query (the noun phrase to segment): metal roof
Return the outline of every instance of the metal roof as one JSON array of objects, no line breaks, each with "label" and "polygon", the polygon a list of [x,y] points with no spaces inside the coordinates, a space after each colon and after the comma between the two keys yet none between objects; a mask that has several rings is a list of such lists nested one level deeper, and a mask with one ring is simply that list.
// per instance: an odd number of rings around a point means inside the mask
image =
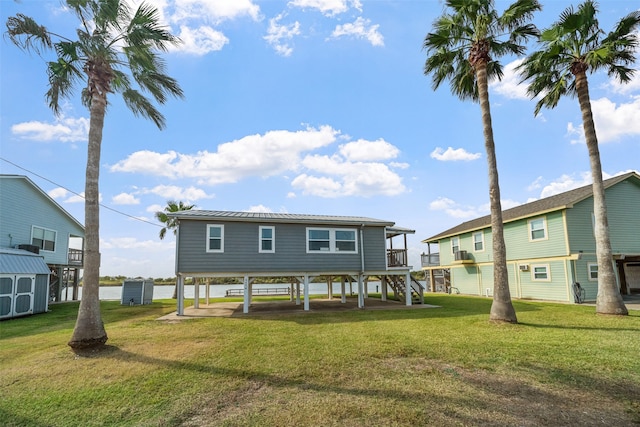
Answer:
[{"label": "metal roof", "polygon": [[280,213],[248,212],[219,211],[207,210],[186,210],[167,214],[167,216],[179,219],[204,220],[218,220],[244,222],[262,222],[285,223],[302,223],[328,225],[357,225],[380,226],[393,226],[395,222],[365,217],[349,216],[311,215]]},{"label": "metal roof", "polygon": [[25,250],[6,248],[0,248],[0,274],[50,274],[50,270],[42,256]]},{"label": "metal roof", "polygon": [[[507,223],[520,219],[548,212],[571,208],[574,204],[593,196],[593,186],[590,184],[579,188],[528,203],[503,211],[503,223]],[[489,215],[462,223],[445,231],[423,240],[422,243],[436,243],[439,239],[485,228],[491,226],[491,216]],[[634,179],[639,186],[640,184],[640,175],[635,172],[631,172],[608,179],[603,182],[606,189],[614,185],[629,179]]]}]

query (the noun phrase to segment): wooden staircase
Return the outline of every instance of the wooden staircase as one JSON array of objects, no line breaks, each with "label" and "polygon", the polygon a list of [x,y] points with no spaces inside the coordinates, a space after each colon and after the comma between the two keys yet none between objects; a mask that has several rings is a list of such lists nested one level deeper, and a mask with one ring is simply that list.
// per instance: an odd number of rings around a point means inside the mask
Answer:
[{"label": "wooden staircase", "polygon": [[[404,301],[406,297],[407,287],[406,281],[404,276],[394,275],[387,275],[386,280],[387,284],[392,288],[395,296],[398,300]],[[424,304],[424,286],[411,276],[411,282],[408,290],[411,292],[411,299],[413,304]]]}]

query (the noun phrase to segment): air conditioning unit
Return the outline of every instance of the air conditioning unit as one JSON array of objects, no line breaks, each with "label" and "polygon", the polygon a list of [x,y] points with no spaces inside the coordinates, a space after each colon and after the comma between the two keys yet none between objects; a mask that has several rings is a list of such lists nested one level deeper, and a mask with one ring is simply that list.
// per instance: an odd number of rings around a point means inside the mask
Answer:
[{"label": "air conditioning unit", "polygon": [[529,271],[529,264],[520,264],[519,267],[520,271],[527,272],[525,271]]},{"label": "air conditioning unit", "polygon": [[466,260],[467,258],[467,251],[463,250],[459,250],[454,253],[454,259],[455,261],[459,261]]}]

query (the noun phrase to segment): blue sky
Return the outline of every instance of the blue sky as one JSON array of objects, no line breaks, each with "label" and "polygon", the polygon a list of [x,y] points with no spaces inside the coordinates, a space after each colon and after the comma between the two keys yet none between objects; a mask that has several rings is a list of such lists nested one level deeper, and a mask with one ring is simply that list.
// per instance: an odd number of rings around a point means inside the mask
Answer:
[{"label": "blue sky", "polygon": [[[165,55],[168,73],[179,81],[185,93],[185,100],[171,100],[160,108],[167,120],[167,128],[160,132],[152,122],[134,116],[115,95],[111,97],[104,129],[100,177],[101,209],[101,275],[173,277],[175,241],[171,234],[161,241],[153,214],[171,199],[194,203],[199,209],[366,216],[394,221],[397,225],[417,230],[409,239],[410,263],[419,270],[419,255],[428,249],[420,241],[457,224],[489,213],[487,171],[479,105],[452,97],[447,84],[433,92],[430,77],[423,76],[423,39],[444,7],[438,0],[282,0],[155,0],[164,21],[185,43]],[[0,174],[26,174],[78,220],[84,222],[83,200],[73,193],[83,193],[89,114],[79,101],[80,87],[55,118],[43,99],[47,88],[45,61],[52,58],[23,52],[4,38],[0,42]],[[590,183],[588,155],[581,131],[581,116],[576,99],[564,99],[555,110],[543,110],[538,117],[512,69],[518,58],[503,58],[505,78],[491,85],[490,94],[503,209]],[[605,177],[640,168],[640,72],[629,85],[621,86],[602,73],[588,76]],[[55,32],[72,37],[78,21],[56,1],[2,1],[1,22],[18,13],[26,14]],[[631,0],[601,1],[599,19],[605,31],[640,4]],[[533,21],[540,29],[549,26],[572,1],[542,1],[544,9]],[[501,12],[509,3],[497,0],[496,6]]]}]

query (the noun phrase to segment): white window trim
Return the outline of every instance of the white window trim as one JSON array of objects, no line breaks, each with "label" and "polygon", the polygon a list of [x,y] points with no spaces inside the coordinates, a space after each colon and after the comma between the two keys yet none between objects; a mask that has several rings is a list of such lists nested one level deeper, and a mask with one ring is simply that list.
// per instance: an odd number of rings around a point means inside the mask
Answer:
[{"label": "white window trim", "polygon": [[[550,264],[533,264],[530,266],[531,276],[531,280],[534,282],[550,282],[552,281],[551,276]],[[541,267],[545,268],[546,273],[547,277],[544,279],[539,279],[535,277],[535,269]]]},{"label": "white window trim", "polygon": [[[223,253],[224,251],[224,225],[222,224],[207,224],[206,231],[206,252],[209,253]],[[209,230],[213,227],[220,228],[221,230],[221,238],[220,236],[221,244],[221,248],[219,249],[210,249],[210,232]]]},{"label": "white window trim", "polygon": [[30,243],[33,244],[34,233],[34,229],[37,228],[45,231],[49,231],[54,233],[54,238],[53,242],[54,246],[54,250],[53,251],[42,248],[38,249],[42,252],[55,253],[58,245],[57,242],[58,233],[57,230],[50,229],[45,227],[34,225],[32,225],[31,232],[31,239]]},{"label": "white window trim", "polygon": [[[307,227],[305,239],[306,239],[306,253],[313,254],[358,254],[358,234],[357,229],[345,228],[334,228],[312,227]],[[312,230],[325,231],[329,231],[329,250],[309,250],[309,231]],[[354,233],[354,243],[355,251],[341,251],[336,249],[336,231],[350,231]]]},{"label": "white window trim", "polygon": [[[547,224],[546,217],[537,217],[531,219],[527,221],[527,226],[528,238],[530,242],[535,242],[548,240],[548,235],[549,237]],[[541,218],[542,222],[542,230],[544,230],[544,237],[542,238],[538,238],[534,239],[532,235],[532,232],[531,223],[536,220],[540,220]]]},{"label": "white window trim", "polygon": [[[259,226],[259,233],[258,252],[261,253],[275,253],[275,226]],[[262,248],[262,242],[266,240],[270,240],[272,244],[271,243],[271,248],[270,250],[266,250]],[[272,231],[271,238],[269,239],[263,238],[262,230],[263,231],[265,229],[269,229]]]},{"label": "white window trim", "polygon": [[[451,240],[451,248],[452,254],[455,254],[455,252],[460,251],[460,238],[458,237],[452,237]],[[454,241],[457,241],[457,245],[454,245]],[[457,249],[453,249],[456,247],[457,247]]]},{"label": "white window trim", "polygon": [[[484,252],[485,250],[484,232],[480,231],[472,233],[472,238],[473,252]],[[475,237],[476,235],[480,235],[481,237],[482,249],[476,249],[475,245],[476,245]]]},{"label": "white window trim", "polygon": [[596,276],[598,272],[598,264],[596,263],[588,263],[587,266],[587,272],[588,280],[592,282],[597,282],[598,280],[598,278],[593,278],[591,272],[592,274],[592,272],[591,268],[594,267],[596,268]]}]

